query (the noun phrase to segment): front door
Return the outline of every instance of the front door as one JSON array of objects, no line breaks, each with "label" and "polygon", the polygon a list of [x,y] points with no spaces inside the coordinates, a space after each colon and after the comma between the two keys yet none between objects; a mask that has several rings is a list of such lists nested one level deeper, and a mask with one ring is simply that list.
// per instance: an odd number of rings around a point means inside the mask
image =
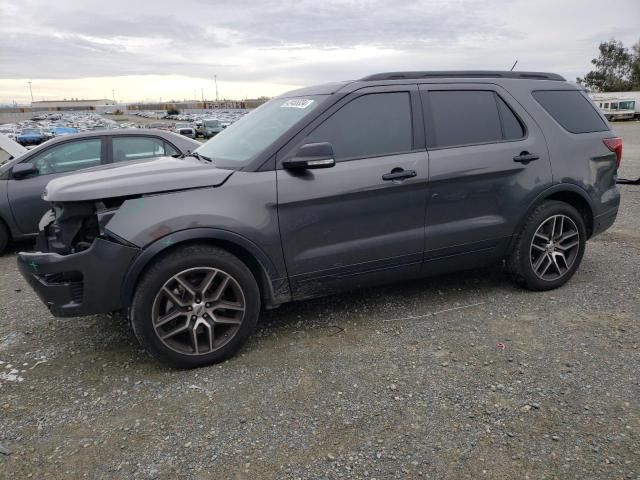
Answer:
[{"label": "front door", "polygon": [[37,233],[39,220],[51,206],[41,198],[48,182],[57,177],[82,169],[100,165],[102,161],[102,141],[99,137],[65,142],[51,147],[25,159],[25,161],[33,164],[39,172],[28,177],[20,179],[11,178],[8,182],[8,195],[10,207],[16,224],[22,234],[28,234]]},{"label": "front door", "polygon": [[487,263],[503,256],[520,220],[528,207],[539,194],[552,183],[552,174],[546,143],[542,133],[533,119],[507,92],[495,85],[431,85],[420,86],[424,109],[430,168],[426,226],[425,270],[429,273]]},{"label": "front door", "polygon": [[[284,255],[294,297],[307,297],[337,289],[356,287],[377,280],[389,280],[419,272],[423,254],[425,201],[428,166],[423,137],[414,132],[423,131],[416,88],[404,86],[364,89],[343,99],[306,129],[295,142],[295,147],[310,143],[329,142],[333,146],[336,164],[333,168],[297,172],[279,168],[277,172],[278,192],[278,211]],[[293,148],[279,160],[294,153],[297,148]]]}]

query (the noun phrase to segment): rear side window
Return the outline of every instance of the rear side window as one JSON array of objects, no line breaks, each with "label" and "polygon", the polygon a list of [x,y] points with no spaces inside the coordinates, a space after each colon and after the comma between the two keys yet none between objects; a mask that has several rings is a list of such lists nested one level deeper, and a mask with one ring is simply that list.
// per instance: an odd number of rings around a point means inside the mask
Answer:
[{"label": "rear side window", "polygon": [[428,120],[428,143],[431,148],[436,148],[489,143],[520,138],[524,136],[524,129],[520,121],[504,101],[492,91],[458,91],[449,90],[445,91],[428,91],[428,106],[425,105]]},{"label": "rear side window", "polygon": [[609,130],[608,126],[602,119],[590,102],[579,91],[571,90],[549,91],[533,91],[532,94],[534,98],[563,128],[572,133],[585,133],[603,131]]},{"label": "rear side window", "polygon": [[352,158],[374,157],[412,151],[412,122],[410,97],[408,92],[387,93],[367,94],[359,97],[347,104],[326,120],[307,137],[304,143],[328,142],[332,144],[336,161]]}]

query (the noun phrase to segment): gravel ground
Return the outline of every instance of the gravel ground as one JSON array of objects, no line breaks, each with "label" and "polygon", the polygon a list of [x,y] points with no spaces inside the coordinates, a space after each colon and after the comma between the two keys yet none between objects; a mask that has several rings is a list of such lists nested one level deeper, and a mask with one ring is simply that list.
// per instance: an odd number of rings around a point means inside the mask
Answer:
[{"label": "gravel ground", "polygon": [[[61,320],[52,318],[17,273],[13,253],[0,257],[0,443],[13,453],[0,456],[0,478],[165,478],[206,479],[305,478],[514,478],[639,479],[640,471],[640,187],[622,186],[623,204],[614,227],[590,242],[580,271],[566,287],[548,293],[532,293],[515,288],[496,267],[287,305],[263,315],[260,329],[238,356],[223,364],[194,371],[166,370],[140,350],[125,322],[102,316]],[[622,176],[640,170],[640,123],[615,125],[625,142]]]}]

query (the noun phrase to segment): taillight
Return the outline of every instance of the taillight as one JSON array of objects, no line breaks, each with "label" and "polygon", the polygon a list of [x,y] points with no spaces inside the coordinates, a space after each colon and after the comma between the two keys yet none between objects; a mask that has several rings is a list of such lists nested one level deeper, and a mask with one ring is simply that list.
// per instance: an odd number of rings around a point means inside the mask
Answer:
[{"label": "taillight", "polygon": [[607,138],[603,139],[603,142],[608,149],[616,154],[617,160],[616,167],[619,168],[620,166],[622,155],[623,140],[619,137],[615,137],[613,138]]}]

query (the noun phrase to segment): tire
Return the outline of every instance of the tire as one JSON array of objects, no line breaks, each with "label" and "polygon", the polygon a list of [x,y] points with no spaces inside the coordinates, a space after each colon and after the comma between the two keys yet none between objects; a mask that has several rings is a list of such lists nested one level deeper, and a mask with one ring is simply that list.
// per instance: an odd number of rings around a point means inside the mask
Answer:
[{"label": "tire", "polygon": [[557,288],[565,284],[574,274],[580,265],[586,246],[586,230],[584,218],[573,206],[560,201],[546,201],[540,205],[530,214],[517,238],[512,251],[506,260],[507,268],[515,282],[522,287],[535,291],[543,291]]},{"label": "tire", "polygon": [[1,219],[0,220],[0,254],[2,254],[6,249],[11,239],[9,231],[7,227]]},{"label": "tire", "polygon": [[232,356],[251,334],[257,323],[260,311],[260,294],[256,280],[247,266],[239,259],[223,249],[201,245],[192,245],[176,249],[160,259],[150,267],[137,286],[131,308],[131,325],[136,338],[149,354],[166,365],[177,368],[196,368],[220,362]]}]

